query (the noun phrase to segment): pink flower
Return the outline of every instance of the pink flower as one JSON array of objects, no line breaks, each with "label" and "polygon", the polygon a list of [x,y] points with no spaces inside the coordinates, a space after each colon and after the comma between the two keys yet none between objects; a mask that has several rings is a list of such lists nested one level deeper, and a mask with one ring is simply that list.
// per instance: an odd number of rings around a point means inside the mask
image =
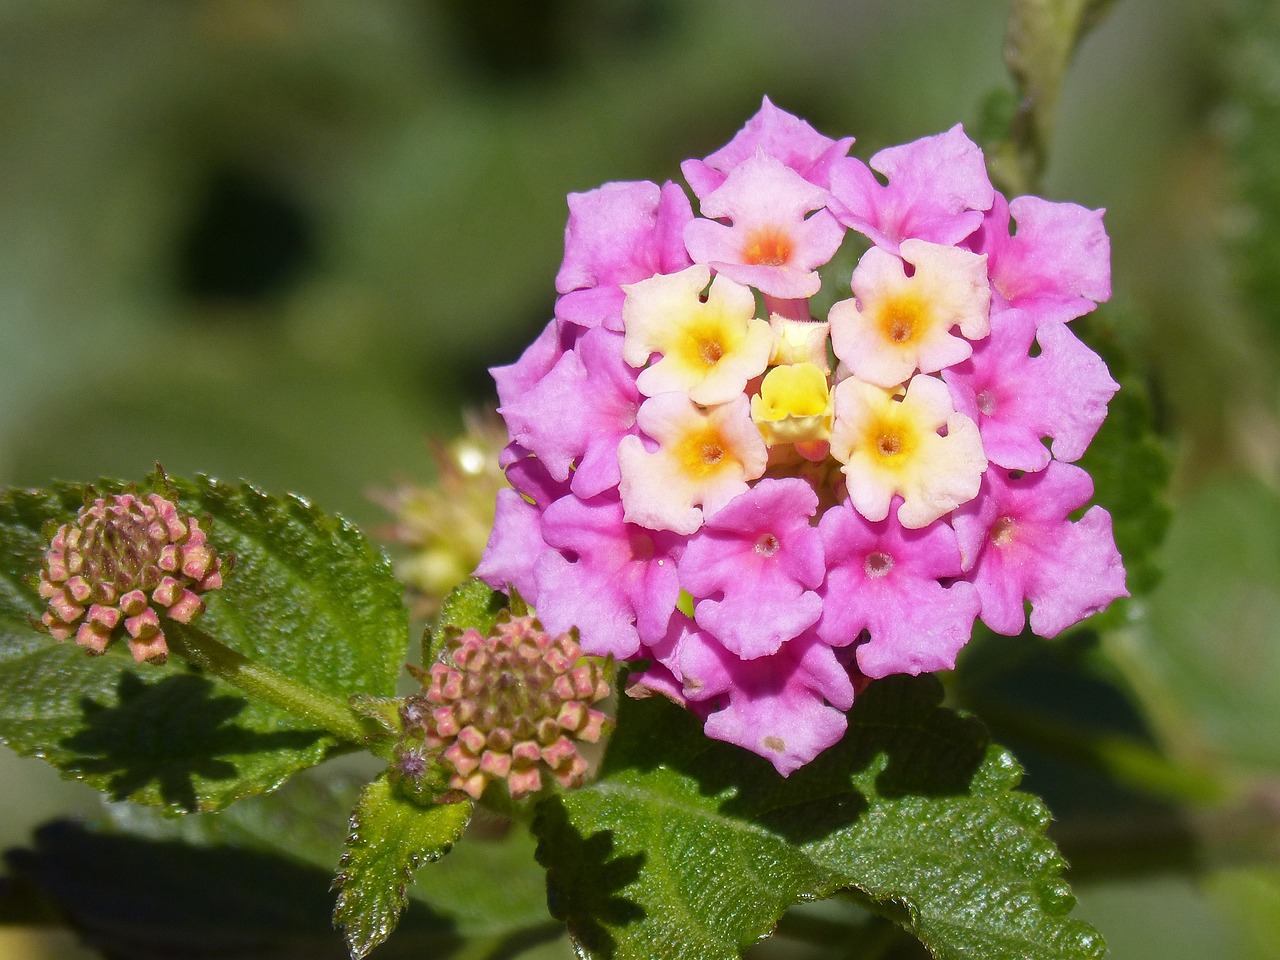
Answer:
[{"label": "pink flower", "polygon": [[[1058,460],[1073,461],[1080,458],[1105,418],[1109,400],[1120,387],[1110,376],[1104,362],[1061,323],[1043,325],[1037,335],[1034,317],[1016,308],[999,314],[989,338],[975,345],[972,358],[942,372],[958,410],[977,422],[985,454],[994,463],[1009,469],[1040,471],[1050,462],[1050,452],[1041,438],[1053,438],[1052,453]],[[1042,347],[1038,356],[1029,356],[1033,339]]]},{"label": "pink flower", "polygon": [[[789,299],[809,297],[818,291],[821,282],[815,269],[830,260],[842,241],[843,231],[825,207],[829,195],[774,158],[761,152],[735,167],[721,186],[702,200],[703,217],[692,221],[685,227],[685,241],[692,259],[744,284],[752,285],[768,296]],[[718,219],[730,220],[731,225],[719,224]]]},{"label": "pink flower", "polygon": [[745,660],[775,653],[781,645],[814,624],[823,605],[815,589],[821,584],[825,568],[821,538],[808,521],[818,507],[818,498],[810,486],[800,479],[765,479],[712,515],[689,541],[679,566],[681,584],[697,601],[695,617],[699,625],[713,634],[725,648]]},{"label": "pink flower", "polygon": [[621,331],[622,284],[633,283],[657,274],[674,271],[689,265],[682,238],[684,228],[693,215],[683,190],[669,181],[661,188],[650,182],[616,182],[585,193],[569,194],[570,215],[565,236],[565,258],[556,279],[556,289],[561,295],[556,306],[556,317],[587,329],[602,325]]},{"label": "pink flower", "polygon": [[679,658],[685,693],[694,708],[706,714],[705,733],[714,738],[737,744],[767,758],[784,777],[811,760],[842,737],[848,725],[843,712],[853,704],[854,690],[849,672],[840,662],[834,650],[810,631],[788,642],[776,654],[749,660],[740,660],[703,631],[694,629],[683,634]]},{"label": "pink flower", "polygon": [[854,142],[852,137],[833,140],[817,132],[806,122],[774,106],[766,95],[759,111],[727,145],[701,160],[690,159],[682,162],[681,169],[697,197],[704,199],[723,184],[725,179],[737,166],[761,152],[776,159],[808,181],[820,187],[828,187],[830,164],[846,155]]},{"label": "pink flower", "polygon": [[474,575],[498,589],[507,590],[512,586],[527,600],[533,601],[537,592],[534,570],[537,561],[547,546],[541,535],[542,515],[549,505],[569,493],[567,485],[552,479],[539,459],[512,445],[508,448],[512,461],[506,468],[506,476],[513,488],[499,491],[496,498],[494,527],[484,553]]},{"label": "pink flower", "polygon": [[480,563],[474,572],[475,576],[504,590],[514,587],[524,598],[534,597],[536,590],[533,572],[535,562],[545,546],[540,533],[541,511],[513,490],[505,488],[497,494],[493,532]]},{"label": "pink flower", "polygon": [[1067,516],[1087,503],[1093,492],[1093,483],[1084,469],[1052,460],[1043,472],[1024,474],[992,468],[985,477],[986,494],[955,513],[953,520],[965,566],[982,601],[981,618],[996,633],[1017,635],[1025,625],[1024,600],[1032,603],[1031,628],[1038,635],[1049,638],[1127,594],[1123,564],[1114,543],[1110,516],[1102,507],[1092,506],[1079,521],[1070,521]]},{"label": "pink flower", "polygon": [[[983,212],[991,207],[995,193],[988,178],[981,150],[965,135],[960,124],[947,132],[877,152],[871,159],[870,167],[851,157],[833,163],[831,175],[832,210],[841,222],[895,253],[899,242],[910,237],[946,245],[957,244],[983,224]],[[871,171],[879,171],[889,182],[882,186]]]},{"label": "pink flower", "polygon": [[575,327],[565,331],[556,320],[551,320],[515,363],[489,368],[497,389],[500,405],[515,402],[536,385],[548,374],[566,350],[571,350],[578,333]]},{"label": "pink flower", "polygon": [[[1089,210],[1076,204],[1051,202],[1032,196],[1017,197],[1010,203],[998,194],[979,232],[973,239],[974,250],[988,255],[988,270],[994,290],[1004,305],[1015,306],[1035,317],[1037,324],[1069,321],[1093,310],[1097,303],[1110,299],[1110,244],[1102,223],[1103,210]],[[1016,235],[1011,233],[1010,214],[1017,225]]]},{"label": "pink flower", "polygon": [[956,654],[968,640],[981,603],[972,585],[962,581],[945,586],[940,582],[961,576],[961,558],[954,531],[941,520],[918,530],[907,530],[891,518],[871,523],[846,505],[828,510],[819,523],[828,566],[823,598],[823,613],[816,629],[819,636],[834,647],[853,643],[865,629],[871,639],[856,648],[858,667],[865,676],[876,678],[898,673],[915,674],[954,667]]},{"label": "pink flower", "polygon": [[542,533],[545,542],[557,550],[544,552],[537,563],[535,600],[541,621],[555,634],[577,627],[585,652],[625,659],[636,657],[643,643],[662,637],[680,596],[676,560],[683,543],[670,535],[625,523],[621,503],[604,495],[585,502],[569,496],[549,506],[543,514]]},{"label": "pink flower", "polygon": [[636,434],[636,416],[641,398],[636,385],[636,371],[621,360],[621,335],[598,327],[582,336],[575,349],[563,353],[546,375],[499,410],[508,423],[513,440],[534,454],[556,481],[570,480],[574,494],[588,498],[616,486],[620,480],[616,452],[621,437]]}]

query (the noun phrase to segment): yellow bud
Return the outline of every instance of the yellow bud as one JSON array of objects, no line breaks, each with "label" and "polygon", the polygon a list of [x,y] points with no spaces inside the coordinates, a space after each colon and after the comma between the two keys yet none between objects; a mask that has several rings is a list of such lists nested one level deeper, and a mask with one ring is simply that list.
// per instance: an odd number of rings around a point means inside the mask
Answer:
[{"label": "yellow bud", "polygon": [[829,323],[807,320],[800,320],[773,313],[769,321],[773,336],[773,347],[770,366],[810,364],[816,366],[825,375],[830,369],[828,359]]},{"label": "yellow bud", "polygon": [[811,363],[797,363],[773,367],[762,380],[759,394],[751,400],[752,417],[768,445],[806,443],[829,440],[832,423],[832,405],[826,377],[819,367]]}]

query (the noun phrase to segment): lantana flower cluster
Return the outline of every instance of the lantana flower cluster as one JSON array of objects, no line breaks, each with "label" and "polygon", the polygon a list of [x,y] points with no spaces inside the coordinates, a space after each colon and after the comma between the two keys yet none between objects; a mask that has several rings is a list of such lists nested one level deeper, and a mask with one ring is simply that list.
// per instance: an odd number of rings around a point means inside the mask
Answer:
[{"label": "lantana flower cluster", "polygon": [[[511,488],[499,494],[495,528],[477,575],[498,589],[516,588],[552,633],[577,628],[584,652],[649,663],[632,675],[631,694],[665,694],[704,718],[708,735],[752,749],[787,775],[841,738],[857,687],[879,677],[952,668],[977,619],[1002,635],[1030,629],[1049,638],[1127,593],[1108,513],[1090,502],[1093,483],[1078,461],[1098,429],[1118,384],[1068,325],[1110,296],[1109,242],[1098,210],[1026,196],[1009,201],[990,184],[982,153],[960,128],[876,153],[868,164],[848,155],[853,138],[833,140],[765,100],[760,111],[724,148],[681,166],[698,208],[677,183],[620,182],[572,195],[554,319],[516,363],[493,371],[510,440],[502,459]],[[839,288],[839,300],[821,317],[810,304],[823,285]],[[863,251],[852,271],[837,274],[833,259],[841,249]]]}]

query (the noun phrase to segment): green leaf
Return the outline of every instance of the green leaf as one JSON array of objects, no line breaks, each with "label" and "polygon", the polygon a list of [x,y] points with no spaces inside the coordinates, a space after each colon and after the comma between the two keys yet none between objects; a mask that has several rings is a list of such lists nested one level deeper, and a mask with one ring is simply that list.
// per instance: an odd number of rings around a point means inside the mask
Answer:
[{"label": "green leaf", "polygon": [[433,630],[425,632],[423,638],[423,665],[430,665],[438,659],[442,647],[449,633],[455,630],[459,632],[474,628],[485,634],[493,627],[498,615],[506,605],[507,598],[478,579],[471,579],[450,592],[445,599]]},{"label": "green leaf", "polygon": [[469,821],[473,805],[470,801],[437,805],[419,805],[397,790],[385,773],[366,787],[352,813],[346,850],[334,885],[339,892],[333,922],[343,929],[352,956],[358,960],[389,937],[408,901],[407,886],[422,862],[438,860],[448,852]]},{"label": "green leaf", "polygon": [[394,576],[389,559],[345,519],[324,513],[301,496],[272,497],[247,484],[231,485],[201,477],[194,483],[178,482],[184,507],[214,519],[210,539],[236,558],[236,568],[225,588],[209,597],[208,609],[198,622],[202,628],[236,650],[258,656],[295,679],[333,695],[393,696],[406,651],[408,614],[402,599],[403,587]]},{"label": "green leaf", "polygon": [[[172,659],[161,667],[138,667],[118,645],[104,657],[90,658],[73,644],[56,642],[31,626],[45,607],[33,585],[44,554],[46,528],[71,519],[84,500],[84,486],[65,484],[48,491],[10,491],[0,498],[0,740],[21,754],[44,757],[68,776],[84,780],[113,797],[163,806],[175,812],[218,809],[239,798],[274,788],[293,772],[317,763],[336,747],[335,739],[307,722]],[[405,645],[407,616],[388,562],[355,528],[296,497],[272,498],[250,487],[201,478],[194,482],[175,481],[184,511],[211,516],[209,539],[220,552],[236,556],[236,565],[222,589],[209,594],[199,627],[234,650],[260,660],[293,680],[338,699],[353,694],[392,695]],[[93,486],[102,493],[124,488],[119,481],[103,480]]]},{"label": "green leaf", "polygon": [[538,858],[548,870],[549,902],[586,957],[730,958],[767,933],[789,904],[851,888],[913,931],[937,958],[1055,958],[1099,957],[1105,948],[1095,930],[1067,916],[1074,901],[1061,876],[1065,864],[1043,832],[1049,818],[1042,802],[1015,790],[1021,770],[1006,750],[988,744],[981,724],[939,707],[941,688],[932,677],[897,677],[874,682],[854,707],[845,739],[785,780],[761,758],[704,737],[695,718],[661,698],[624,702],[600,779],[582,790],[544,801],[537,814]]}]

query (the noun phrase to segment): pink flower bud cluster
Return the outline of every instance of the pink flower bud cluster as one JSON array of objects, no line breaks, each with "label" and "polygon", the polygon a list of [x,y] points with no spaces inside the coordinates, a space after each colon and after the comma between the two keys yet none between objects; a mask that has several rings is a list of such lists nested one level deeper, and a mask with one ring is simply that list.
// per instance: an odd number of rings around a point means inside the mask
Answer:
[{"label": "pink flower bud cluster", "polygon": [[221,563],[195,518],[180,514],[175,503],[156,493],[141,496],[127,493],[94,500],[80,510],[75,521],[59,526],[48,549],[38,588],[48,605],[41,622],[57,640],[72,638],[91,653],[102,654],[113,638],[126,636],[135,661],[164,662],[168,652],[161,617],[188,624],[205,609],[201,594],[222,586]]},{"label": "pink flower bud cluster", "polygon": [[[421,695],[410,698],[401,714],[407,728],[401,756],[438,754],[453,772],[447,785],[478,800],[491,780],[505,780],[513,800],[542,789],[544,770],[565,788],[581,785],[588,768],[574,741],[597,742],[610,720],[591,705],[607,697],[612,690],[602,661],[584,656],[570,634],[549,635],[533,617],[504,617],[487,637],[471,628],[449,642],[441,660],[423,677],[427,687]],[[421,751],[412,749],[420,740]]]},{"label": "pink flower bud cluster", "polygon": [[[553,633],[576,627],[586,652],[648,662],[630,692],[668,695],[705,719],[706,732],[766,756],[784,776],[842,737],[857,684],[871,678],[951,668],[978,618],[1000,634],[1031,630],[1051,637],[1126,593],[1107,511],[1091,506],[1092,482],[1077,461],[1100,426],[1117,383],[1068,325],[1110,296],[1109,243],[1099,211],[1027,196],[1007,201],[989,182],[982,152],[959,128],[879,152],[867,163],[847,155],[853,139],[831,140],[768,102],[723,149],[681,165],[698,207],[676,183],[616,182],[571,197],[554,320],[515,364],[493,370],[510,441],[501,459],[512,488],[499,494],[495,527],[477,575],[498,589],[516,588]],[[840,249],[861,255],[852,271],[835,267]]]}]

